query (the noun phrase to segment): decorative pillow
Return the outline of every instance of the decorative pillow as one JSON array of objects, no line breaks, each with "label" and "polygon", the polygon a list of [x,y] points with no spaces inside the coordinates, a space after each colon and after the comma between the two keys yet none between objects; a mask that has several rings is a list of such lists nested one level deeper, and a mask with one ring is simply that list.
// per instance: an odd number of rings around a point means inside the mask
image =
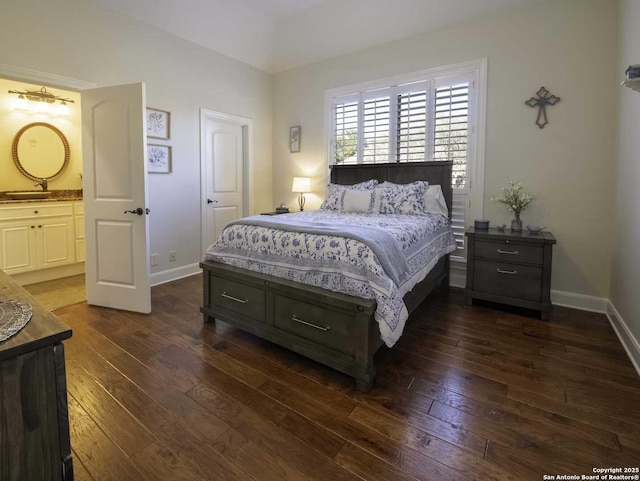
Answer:
[{"label": "decorative pillow", "polygon": [[425,214],[425,193],[428,188],[428,182],[422,181],[417,181],[410,184],[401,185],[388,183],[383,186],[381,190],[381,202],[380,213],[385,214],[408,214],[421,215]]},{"label": "decorative pillow", "polygon": [[425,212],[432,214],[439,214],[443,215],[447,217],[449,216],[447,205],[440,185],[429,185],[427,190],[425,194]]},{"label": "decorative pillow", "polygon": [[344,190],[350,190],[365,191],[374,189],[379,182],[375,179],[371,179],[360,183],[352,185],[329,184],[327,190],[327,197],[320,207],[323,210],[340,210],[342,194]]},{"label": "decorative pillow", "polygon": [[378,213],[380,209],[380,198],[379,191],[375,189],[363,191],[360,191],[352,189],[344,189],[342,193],[340,208],[340,212],[371,213]]}]

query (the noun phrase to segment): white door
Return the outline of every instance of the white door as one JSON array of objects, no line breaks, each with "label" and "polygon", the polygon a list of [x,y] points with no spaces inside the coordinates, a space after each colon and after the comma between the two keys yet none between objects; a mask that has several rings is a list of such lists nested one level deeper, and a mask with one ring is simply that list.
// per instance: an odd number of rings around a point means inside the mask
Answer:
[{"label": "white door", "polygon": [[243,167],[245,144],[245,134],[242,120],[234,120],[230,115],[228,120],[220,117],[225,114],[218,114],[204,110],[201,117],[202,145],[204,189],[203,209],[204,215],[204,248],[215,242],[226,225],[244,215],[243,176]]},{"label": "white door", "polygon": [[89,304],[147,313],[151,311],[149,262],[149,238],[147,212],[147,205],[145,87],[142,83],[87,90],[82,91],[84,201],[85,205],[86,269],[87,300]]}]

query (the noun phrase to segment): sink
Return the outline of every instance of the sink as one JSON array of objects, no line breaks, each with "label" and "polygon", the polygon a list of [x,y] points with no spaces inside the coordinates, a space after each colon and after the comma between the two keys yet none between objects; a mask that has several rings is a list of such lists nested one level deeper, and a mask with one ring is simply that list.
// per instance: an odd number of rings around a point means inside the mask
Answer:
[{"label": "sink", "polygon": [[50,197],[53,191],[25,191],[23,192],[7,192],[5,195],[11,199],[19,200],[26,199],[45,199]]}]

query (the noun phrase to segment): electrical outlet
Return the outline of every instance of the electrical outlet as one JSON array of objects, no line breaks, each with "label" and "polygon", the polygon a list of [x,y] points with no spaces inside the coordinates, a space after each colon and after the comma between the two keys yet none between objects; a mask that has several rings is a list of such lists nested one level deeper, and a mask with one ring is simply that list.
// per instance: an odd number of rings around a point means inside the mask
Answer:
[{"label": "electrical outlet", "polygon": [[171,262],[175,262],[176,260],[176,251],[170,251],[169,254],[169,261]]},{"label": "electrical outlet", "polygon": [[150,262],[151,266],[157,266],[158,264],[158,254],[154,253],[152,253],[150,257]]}]

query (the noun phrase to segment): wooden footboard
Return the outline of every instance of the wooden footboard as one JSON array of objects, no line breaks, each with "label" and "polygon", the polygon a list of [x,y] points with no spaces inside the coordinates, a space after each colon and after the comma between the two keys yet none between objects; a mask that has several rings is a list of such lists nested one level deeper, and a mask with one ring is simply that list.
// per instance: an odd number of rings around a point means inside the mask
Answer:
[{"label": "wooden footboard", "polygon": [[[291,350],[355,378],[357,388],[365,392],[371,389],[376,373],[373,356],[382,344],[377,323],[374,318],[376,300],[359,298],[258,273],[210,261],[205,261],[200,264],[203,270],[203,305],[201,309],[205,322],[220,320]],[[448,262],[444,257],[422,282],[415,287],[405,298],[410,313],[427,297],[432,290],[446,278]]]}]

